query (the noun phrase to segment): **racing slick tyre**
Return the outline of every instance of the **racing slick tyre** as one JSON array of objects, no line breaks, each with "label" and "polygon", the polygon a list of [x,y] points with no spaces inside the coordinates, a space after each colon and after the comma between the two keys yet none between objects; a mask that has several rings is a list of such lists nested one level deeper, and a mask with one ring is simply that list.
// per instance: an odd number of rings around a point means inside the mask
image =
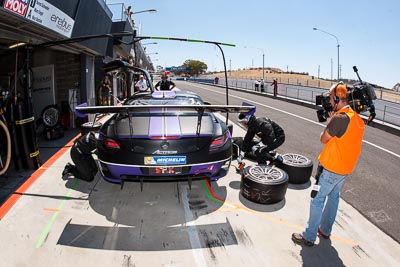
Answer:
[{"label": "racing slick tyre", "polygon": [[60,122],[61,116],[60,117],[61,112],[60,111],[56,105],[49,105],[42,110],[41,116],[44,127],[49,128],[53,128],[57,126]]},{"label": "racing slick tyre", "polygon": [[274,166],[268,165],[255,165],[253,166],[249,166],[243,169],[240,188],[240,192],[242,196],[251,201],[262,204],[271,204],[279,202],[284,199],[287,190],[288,184],[288,176],[286,172]]},{"label": "racing slick tyre", "polygon": [[60,111],[57,106],[58,105],[50,105],[45,107],[42,111],[41,116],[41,122],[44,126],[43,135],[45,140],[53,140],[62,138],[64,136],[64,132],[62,127],[61,126],[61,120]]},{"label": "racing slick tyre", "polygon": [[276,164],[277,167],[282,169],[288,174],[289,178],[289,183],[294,184],[302,184],[308,182],[310,179],[313,168],[313,162],[305,156],[298,154],[290,153],[281,155],[283,159],[283,162],[277,161]]}]

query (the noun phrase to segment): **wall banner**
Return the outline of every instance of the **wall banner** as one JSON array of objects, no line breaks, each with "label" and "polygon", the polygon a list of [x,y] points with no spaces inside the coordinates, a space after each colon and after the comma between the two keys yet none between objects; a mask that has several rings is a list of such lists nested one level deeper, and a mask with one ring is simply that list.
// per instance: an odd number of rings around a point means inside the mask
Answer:
[{"label": "wall banner", "polygon": [[51,4],[44,0],[4,0],[3,8],[23,17],[28,20],[32,21],[44,27],[54,31],[66,37],[70,38],[71,36],[74,24],[74,20],[62,11]]},{"label": "wall banner", "polygon": [[45,65],[47,66],[34,67],[32,68],[33,74],[34,80],[33,78],[32,93],[32,98],[34,109],[34,116],[36,121],[41,115],[41,113],[46,106],[55,104],[55,97],[54,74],[54,65]]}]

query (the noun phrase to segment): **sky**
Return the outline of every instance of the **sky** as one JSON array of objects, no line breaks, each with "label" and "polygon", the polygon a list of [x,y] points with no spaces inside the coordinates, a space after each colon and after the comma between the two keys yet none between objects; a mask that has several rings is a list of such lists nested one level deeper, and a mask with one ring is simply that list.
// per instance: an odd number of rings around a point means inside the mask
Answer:
[{"label": "sky", "polygon": [[[400,83],[400,0],[382,0],[378,1],[364,0],[305,0],[301,1],[295,0],[276,1],[262,0],[248,0],[244,1],[222,0],[185,1],[181,0],[140,0],[120,1],[106,0],[116,19],[121,18],[120,5],[131,6],[134,12],[156,8],[157,13],[139,13],[132,16],[141,36],[156,36],[198,39],[234,44],[235,47],[223,46],[227,69],[234,70],[255,67],[262,68],[264,54],[264,67],[280,68],[284,71],[306,72],[316,77],[329,79],[338,77],[338,51],[337,46],[339,42],[339,59],[340,77],[344,79],[357,79],[352,66],[357,66],[361,80],[392,89],[396,83]],[[215,45],[174,41],[162,41],[156,40],[157,44],[145,45],[147,52],[155,65],[160,65],[164,67],[179,66],[189,59],[202,61],[208,65],[208,71],[222,71],[224,66],[221,53]],[[143,40],[142,44],[155,42],[151,40]]]}]

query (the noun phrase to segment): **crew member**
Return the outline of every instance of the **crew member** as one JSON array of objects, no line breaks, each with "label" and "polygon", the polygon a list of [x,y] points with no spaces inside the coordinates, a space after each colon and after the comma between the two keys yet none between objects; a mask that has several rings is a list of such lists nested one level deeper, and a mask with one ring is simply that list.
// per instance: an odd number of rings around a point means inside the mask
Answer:
[{"label": "crew member", "polygon": [[158,82],[155,86],[155,88],[157,91],[159,86],[161,88],[158,90],[173,90],[171,89],[175,88],[175,83],[167,79],[169,78],[165,75],[162,75],[161,80],[162,78],[162,80]]},{"label": "crew member", "polygon": [[68,163],[65,167],[63,172],[63,176],[67,175],[69,176],[71,175],[79,179],[90,182],[94,180],[94,176],[97,172],[98,168],[91,154],[96,150],[96,138],[94,132],[91,131],[86,134],[76,139],[70,151],[70,155],[72,160],[75,165]]},{"label": "crew member", "polygon": [[[258,164],[266,164],[270,163],[274,160],[274,156],[269,153],[283,144],[285,140],[285,136],[284,131],[277,123],[266,117],[261,117],[257,118],[254,114],[255,110],[247,113],[240,113],[238,117],[238,121],[247,129],[245,136],[241,143],[241,139],[234,139],[234,142],[241,148],[241,152],[238,156],[237,160],[240,165],[246,153],[252,152],[255,154],[256,158]],[[259,140],[252,139],[257,136]]]},{"label": "crew member", "polygon": [[143,75],[140,75],[139,81],[135,84],[135,88],[138,88],[138,90],[136,91],[143,92],[148,90],[148,86],[146,80],[145,80]]},{"label": "crew member", "polygon": [[273,93],[274,97],[277,97],[278,91],[278,85],[277,80],[278,79],[274,78],[273,82],[270,84],[273,85]]},{"label": "crew member", "polygon": [[100,104],[103,105],[110,105],[111,103],[111,97],[112,93],[111,82],[108,75],[105,75],[102,80],[101,82],[100,89]]}]

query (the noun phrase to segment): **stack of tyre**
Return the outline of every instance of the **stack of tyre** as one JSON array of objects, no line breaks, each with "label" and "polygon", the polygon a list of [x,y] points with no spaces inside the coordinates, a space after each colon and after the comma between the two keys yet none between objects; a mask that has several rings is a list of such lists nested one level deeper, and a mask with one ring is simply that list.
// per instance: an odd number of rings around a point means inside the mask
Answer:
[{"label": "stack of tyre", "polygon": [[307,183],[310,179],[313,167],[313,162],[303,155],[289,153],[281,155],[284,161],[279,162],[279,161],[272,165],[257,165],[249,166],[243,169],[240,190],[242,196],[253,202],[264,204],[273,204],[282,201],[285,197],[289,182],[290,184],[302,184]]}]

